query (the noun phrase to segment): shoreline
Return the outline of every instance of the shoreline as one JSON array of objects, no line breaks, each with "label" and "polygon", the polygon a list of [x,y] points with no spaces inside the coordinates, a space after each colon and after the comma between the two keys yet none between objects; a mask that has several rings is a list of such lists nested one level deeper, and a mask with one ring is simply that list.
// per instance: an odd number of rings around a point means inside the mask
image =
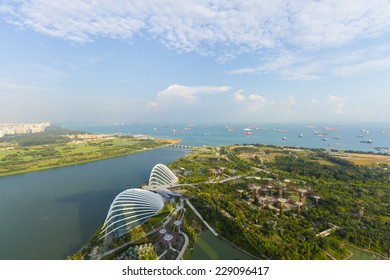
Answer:
[{"label": "shoreline", "polygon": [[[29,169],[1,173],[1,149],[0,152],[0,178],[9,176],[26,174],[28,173],[76,165],[82,164],[124,156],[171,145],[176,145],[182,141],[181,139],[165,139],[159,138],[157,139],[148,139],[157,144],[164,143],[155,147],[149,148],[145,148],[124,152],[113,155],[107,155],[97,158],[93,158],[81,160],[76,160],[72,162],[36,167]],[[374,163],[390,164],[390,156],[389,154],[358,151],[351,151],[353,150],[342,153],[333,152],[329,153],[337,158],[343,159],[355,164],[358,162],[362,165],[366,165]],[[324,149],[318,148],[297,147],[291,146],[265,145],[258,143],[260,144],[244,144],[209,146],[212,147],[239,146],[250,146],[255,145],[272,148],[280,148],[286,150],[313,150],[324,151]],[[54,148],[59,144],[49,144],[51,145],[32,146],[27,148],[35,149]],[[125,141],[131,139],[135,141],[143,141],[141,140],[130,136],[122,139]],[[27,147],[19,147],[11,151],[17,151],[25,149]],[[93,141],[89,142],[85,142],[82,144],[94,143]],[[104,139],[100,139],[95,142],[104,141]],[[68,145],[78,145],[73,143],[68,143]],[[196,146],[193,148],[200,148],[203,146]],[[98,134],[93,134],[93,136],[101,136]],[[55,159],[61,160],[61,156]],[[113,139],[116,140],[120,139],[119,137]],[[99,150],[96,155],[100,152]]]},{"label": "shoreline", "polygon": [[[135,141],[135,144],[140,144],[140,147],[137,147],[137,149],[124,151],[117,154],[98,155],[105,152],[107,150],[98,151],[79,155],[79,158],[74,158],[73,161],[58,164],[62,160],[65,158],[63,155],[55,158],[42,158],[42,161],[47,160],[58,160],[57,164],[56,163],[50,164],[46,166],[36,166],[30,169],[16,170],[18,171],[0,172],[0,178],[16,175],[20,175],[29,173],[34,172],[72,166],[82,164],[93,162],[125,156],[141,152],[155,149],[170,145],[175,145],[181,141],[178,139],[157,139],[149,140],[153,141],[154,147],[147,147],[147,145],[142,145],[142,140],[134,138],[128,137],[130,138],[122,138],[124,139],[116,138],[114,139],[124,146],[127,145],[122,143],[132,139]],[[57,148],[60,146],[56,144],[49,144],[51,145],[32,146],[27,149],[34,149],[34,151],[38,151],[43,150],[46,148]],[[27,147],[19,147],[13,150],[16,153],[18,153]],[[84,142],[83,144],[104,142],[100,138],[98,141]],[[89,154],[92,157],[88,159],[81,158]],[[131,149],[133,145],[129,145],[127,148]],[[76,144],[70,143],[69,145],[78,145]],[[0,161],[0,171],[2,166]],[[100,157],[96,158],[96,155]]]}]

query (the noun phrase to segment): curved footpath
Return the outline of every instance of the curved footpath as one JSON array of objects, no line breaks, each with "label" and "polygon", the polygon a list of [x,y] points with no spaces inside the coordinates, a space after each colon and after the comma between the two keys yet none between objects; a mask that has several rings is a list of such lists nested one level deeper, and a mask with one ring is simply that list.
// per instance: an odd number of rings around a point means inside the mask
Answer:
[{"label": "curved footpath", "polygon": [[183,246],[181,250],[176,259],[177,260],[182,260],[183,255],[189,243],[189,239],[187,235],[184,232],[180,231],[179,233],[184,236],[185,241]]}]

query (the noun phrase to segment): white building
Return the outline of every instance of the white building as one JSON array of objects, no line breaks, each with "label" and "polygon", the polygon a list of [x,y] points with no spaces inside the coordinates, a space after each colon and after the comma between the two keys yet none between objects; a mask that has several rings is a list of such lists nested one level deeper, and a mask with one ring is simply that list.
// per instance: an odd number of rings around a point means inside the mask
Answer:
[{"label": "white building", "polygon": [[0,137],[2,137],[5,135],[35,133],[43,132],[49,125],[50,127],[50,122],[44,122],[40,123],[0,123]]}]

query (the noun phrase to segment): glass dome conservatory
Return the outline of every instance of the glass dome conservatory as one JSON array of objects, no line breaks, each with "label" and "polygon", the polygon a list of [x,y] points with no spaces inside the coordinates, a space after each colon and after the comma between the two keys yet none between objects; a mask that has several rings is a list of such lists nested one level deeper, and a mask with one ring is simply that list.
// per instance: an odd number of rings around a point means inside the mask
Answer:
[{"label": "glass dome conservatory", "polygon": [[178,182],[178,179],[172,171],[166,166],[162,164],[158,164],[153,167],[153,168],[150,175],[149,181],[149,185],[152,186],[170,185],[174,184]]},{"label": "glass dome conservatory", "polygon": [[164,206],[164,202],[161,196],[155,193],[141,189],[127,189],[116,196],[111,205],[102,228],[103,238],[112,233],[116,237],[122,236],[135,227],[143,223],[149,218],[157,214]]}]

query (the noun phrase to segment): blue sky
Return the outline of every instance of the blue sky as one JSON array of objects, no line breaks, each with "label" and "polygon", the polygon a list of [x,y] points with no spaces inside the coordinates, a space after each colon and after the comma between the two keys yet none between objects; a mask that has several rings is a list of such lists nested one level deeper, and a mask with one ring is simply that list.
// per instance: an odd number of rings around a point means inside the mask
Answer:
[{"label": "blue sky", "polygon": [[90,1],[62,0],[52,1],[36,0],[16,1],[0,0],[0,122],[56,121],[117,122],[155,121],[216,122],[283,122],[390,121],[390,0],[320,1],[297,0],[293,1],[234,1],[205,0],[189,1],[158,0],[142,1]]}]

